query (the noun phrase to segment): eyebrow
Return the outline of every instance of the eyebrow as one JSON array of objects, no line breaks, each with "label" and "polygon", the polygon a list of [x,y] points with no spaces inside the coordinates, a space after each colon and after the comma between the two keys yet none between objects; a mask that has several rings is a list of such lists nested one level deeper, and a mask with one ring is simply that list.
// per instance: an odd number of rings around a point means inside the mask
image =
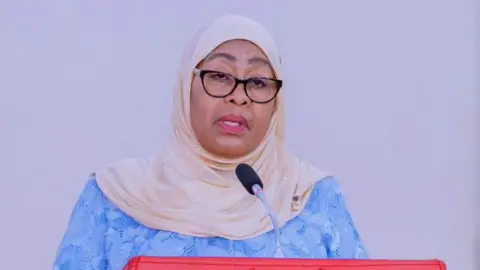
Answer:
[{"label": "eyebrow", "polygon": [[[210,53],[206,58],[206,60],[209,61],[214,59],[221,58],[225,59],[231,62],[236,62],[237,60],[237,58],[235,56],[228,53],[220,52]],[[266,59],[262,57],[253,57],[248,60],[248,63],[252,64],[256,64],[258,63],[268,65],[270,65],[270,62]]]}]

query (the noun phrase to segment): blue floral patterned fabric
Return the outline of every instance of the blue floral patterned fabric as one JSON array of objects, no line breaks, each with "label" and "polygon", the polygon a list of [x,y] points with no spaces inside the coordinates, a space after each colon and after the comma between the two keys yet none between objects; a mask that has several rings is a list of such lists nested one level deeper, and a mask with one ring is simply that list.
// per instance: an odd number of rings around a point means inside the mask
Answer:
[{"label": "blue floral patterned fabric", "polygon": [[[262,235],[247,240],[231,240],[219,237],[194,237],[168,231],[155,230],[144,226],[127,215],[106,198],[94,179],[90,179],[87,183],[72,212],[68,227],[58,250],[53,269],[57,270],[112,269],[122,269],[132,257],[140,255],[161,256],[252,257],[273,257],[275,250],[274,232],[270,231]],[[331,176],[318,181],[305,208],[300,215],[286,223],[281,229],[281,248],[285,257],[294,258],[351,258],[366,259],[368,255],[356,229],[339,188],[338,182]]]}]

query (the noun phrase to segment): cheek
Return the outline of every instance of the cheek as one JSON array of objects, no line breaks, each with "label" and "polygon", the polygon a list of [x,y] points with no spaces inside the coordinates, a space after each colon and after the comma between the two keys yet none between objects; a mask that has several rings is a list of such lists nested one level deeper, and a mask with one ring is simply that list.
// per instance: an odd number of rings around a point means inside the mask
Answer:
[{"label": "cheek", "polygon": [[201,114],[205,114],[207,110],[202,110],[202,99],[204,99],[201,92],[199,91],[200,89],[194,85],[192,85],[192,87],[190,99],[190,115],[192,122],[192,124],[197,122],[197,120],[201,119]]},{"label": "cheek", "polygon": [[192,126],[196,126],[197,128],[201,128],[208,124],[211,120],[215,106],[215,100],[206,94],[203,89],[202,86],[195,82],[192,85],[190,100],[190,115]]},{"label": "cheek", "polygon": [[267,104],[255,104],[256,108],[255,109],[256,121],[257,125],[258,133],[265,133],[268,129],[271,120],[274,112],[274,103],[271,103]]}]

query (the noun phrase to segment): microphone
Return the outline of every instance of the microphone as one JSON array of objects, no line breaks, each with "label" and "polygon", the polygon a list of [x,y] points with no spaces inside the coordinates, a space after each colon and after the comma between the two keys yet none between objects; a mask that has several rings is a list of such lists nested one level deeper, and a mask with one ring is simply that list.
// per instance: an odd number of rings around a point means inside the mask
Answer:
[{"label": "microphone", "polygon": [[284,256],[281,249],[280,238],[280,234],[278,220],[276,215],[273,211],[269,203],[263,190],[263,184],[260,178],[253,168],[245,163],[241,163],[236,167],[235,172],[237,177],[241,183],[248,193],[257,197],[262,203],[267,211],[273,225],[274,231],[275,242],[276,246],[274,256],[275,257],[283,258]]}]

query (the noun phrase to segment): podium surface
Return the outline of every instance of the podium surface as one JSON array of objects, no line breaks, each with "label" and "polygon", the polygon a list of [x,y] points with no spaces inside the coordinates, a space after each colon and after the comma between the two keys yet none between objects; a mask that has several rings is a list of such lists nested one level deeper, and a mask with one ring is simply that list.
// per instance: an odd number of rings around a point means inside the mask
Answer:
[{"label": "podium surface", "polygon": [[184,270],[243,270],[291,270],[295,269],[310,270],[351,270],[355,269],[366,270],[447,270],[444,262],[437,260],[341,260],[337,259],[333,260],[295,259],[254,258],[212,258],[190,257],[158,257],[140,256],[132,259],[124,269],[127,270]]}]

